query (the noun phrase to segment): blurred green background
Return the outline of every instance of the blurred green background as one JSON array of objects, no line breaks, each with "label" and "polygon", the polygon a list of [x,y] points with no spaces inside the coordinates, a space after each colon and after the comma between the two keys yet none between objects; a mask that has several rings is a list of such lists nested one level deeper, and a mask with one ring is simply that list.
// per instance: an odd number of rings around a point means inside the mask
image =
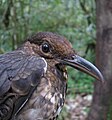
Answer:
[{"label": "blurred green background", "polygon": [[[77,53],[81,56],[94,63],[95,63],[95,52],[96,34],[95,11],[96,7],[95,4],[95,0],[0,0],[0,53],[4,53],[15,49],[29,36],[37,32],[42,31],[49,31],[57,33],[64,36],[72,43],[73,47]],[[69,79],[68,84],[68,97],[73,97],[77,94],[83,93],[90,94],[93,92],[93,85],[94,79],[91,77],[87,75],[76,70],[75,71],[71,68],[68,68]]]}]

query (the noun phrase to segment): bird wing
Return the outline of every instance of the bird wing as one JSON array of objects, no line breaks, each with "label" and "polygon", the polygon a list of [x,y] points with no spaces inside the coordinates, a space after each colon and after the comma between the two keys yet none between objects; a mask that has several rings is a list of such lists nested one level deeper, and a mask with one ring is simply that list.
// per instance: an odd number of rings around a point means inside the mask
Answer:
[{"label": "bird wing", "polygon": [[34,86],[38,84],[40,78],[44,72],[45,67],[46,69],[46,64],[44,59],[43,58],[32,55],[28,55],[26,54],[22,51],[15,51],[6,54],[0,55],[0,96],[1,96],[7,92],[11,87],[12,89],[12,90],[20,94],[24,94],[23,95],[28,93],[28,90],[30,86]]},{"label": "bird wing", "polygon": [[[16,51],[11,52],[1,55],[0,56],[0,107],[3,102],[1,101],[5,101],[5,100],[9,95],[11,93],[15,93],[21,96],[25,97],[23,101],[24,102],[28,100],[28,96],[29,98],[32,94],[32,93],[39,83],[41,79],[40,79],[44,73],[46,69],[47,65],[44,59],[40,57],[38,57],[34,55],[29,55],[24,52],[20,50],[16,50]],[[23,103],[21,103],[18,107],[18,109],[14,112],[17,112],[21,107]]]}]

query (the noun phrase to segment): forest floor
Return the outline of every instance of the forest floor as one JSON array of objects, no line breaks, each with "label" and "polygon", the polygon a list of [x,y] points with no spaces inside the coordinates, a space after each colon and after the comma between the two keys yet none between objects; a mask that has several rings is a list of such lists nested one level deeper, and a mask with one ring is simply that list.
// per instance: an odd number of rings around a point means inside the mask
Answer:
[{"label": "forest floor", "polygon": [[69,97],[66,99],[64,107],[61,113],[61,115],[58,120],[86,120],[87,115],[91,104],[92,99],[92,95],[90,94],[83,94],[85,93],[76,95],[76,97],[74,98]]}]

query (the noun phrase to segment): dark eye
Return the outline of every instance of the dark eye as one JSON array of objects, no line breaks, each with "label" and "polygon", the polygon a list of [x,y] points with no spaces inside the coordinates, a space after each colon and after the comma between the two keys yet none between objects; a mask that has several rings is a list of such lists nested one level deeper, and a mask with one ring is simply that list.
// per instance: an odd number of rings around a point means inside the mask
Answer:
[{"label": "dark eye", "polygon": [[48,43],[44,43],[42,46],[42,51],[46,53],[48,53],[50,50],[49,44]]}]

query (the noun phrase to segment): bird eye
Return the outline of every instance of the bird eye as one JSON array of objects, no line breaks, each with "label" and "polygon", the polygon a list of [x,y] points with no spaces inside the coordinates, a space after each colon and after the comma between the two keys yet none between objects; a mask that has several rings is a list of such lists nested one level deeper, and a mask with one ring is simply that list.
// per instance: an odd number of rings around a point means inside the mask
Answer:
[{"label": "bird eye", "polygon": [[42,51],[46,53],[48,53],[50,50],[49,44],[45,43],[42,45]]}]

